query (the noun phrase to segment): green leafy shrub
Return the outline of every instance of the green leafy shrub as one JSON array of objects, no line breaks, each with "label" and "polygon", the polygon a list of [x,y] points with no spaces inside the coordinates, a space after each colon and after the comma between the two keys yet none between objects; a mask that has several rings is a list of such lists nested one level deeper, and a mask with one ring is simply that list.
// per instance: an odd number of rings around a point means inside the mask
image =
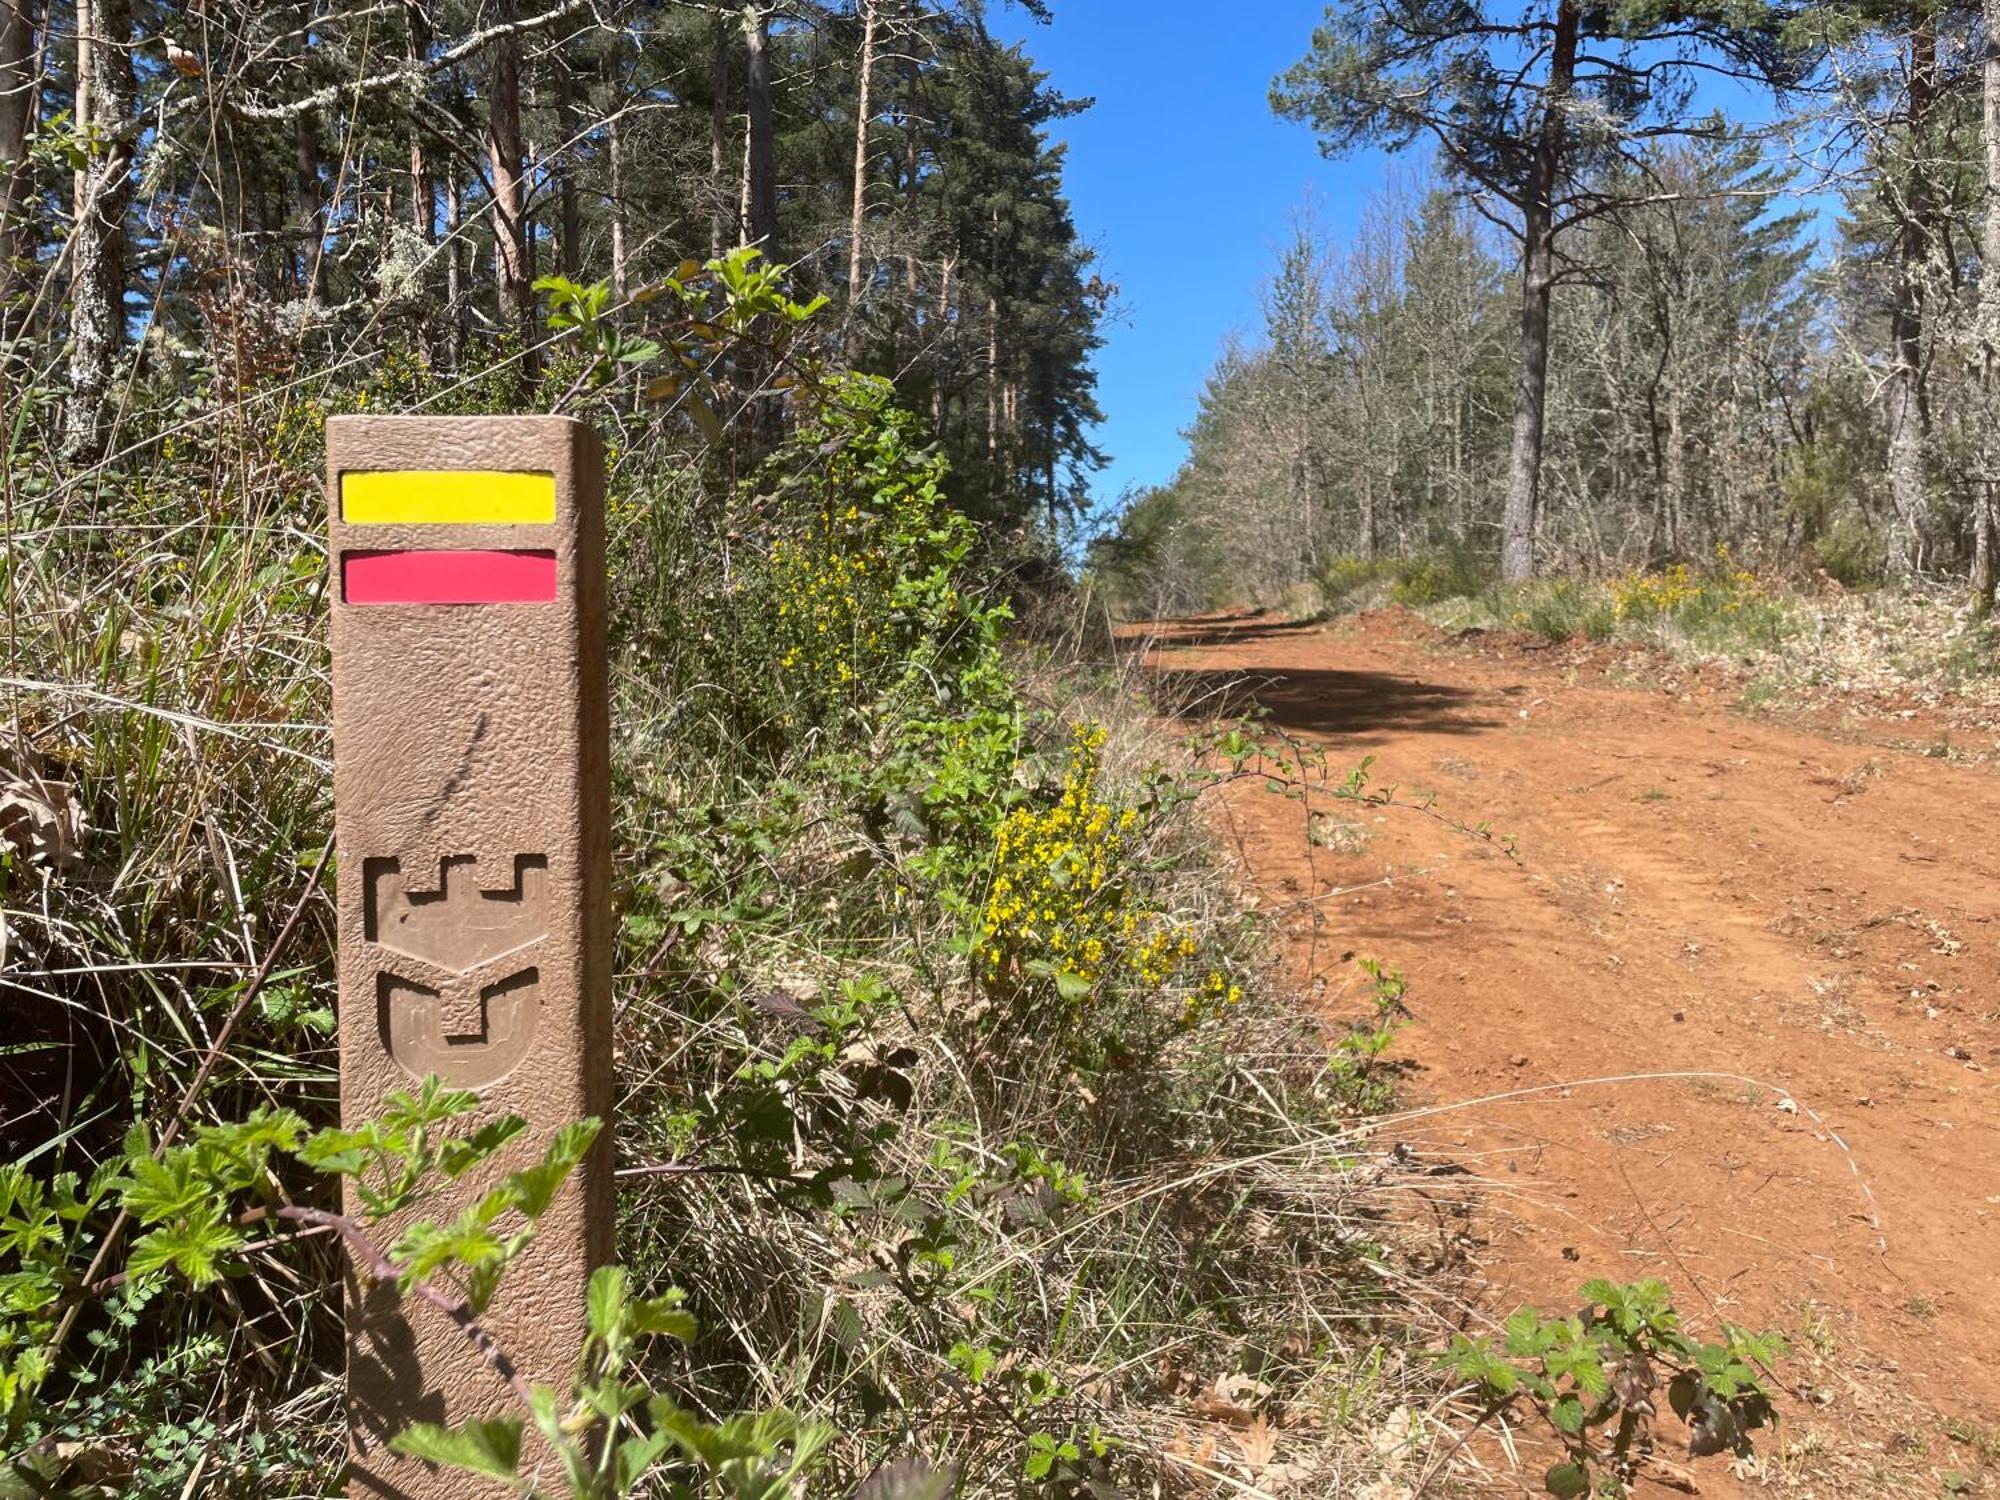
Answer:
[{"label": "green leafy shrub", "polygon": [[1752,573],[1733,564],[1727,546],[1717,548],[1714,566],[1701,574],[1681,563],[1656,573],[1632,573],[1610,582],[1610,594],[1619,621],[1675,630],[1692,643],[1706,648],[1737,651],[1775,648],[1792,630],[1792,611]]},{"label": "green leafy shrub", "polygon": [[1408,556],[1368,558],[1339,556],[1323,568],[1317,578],[1329,610],[1338,612],[1374,606],[1384,601],[1419,608],[1454,599],[1474,597],[1491,588],[1496,574],[1494,558],[1457,542]]},{"label": "green leafy shrub", "polygon": [[[0,1431],[16,1481],[53,1486],[68,1467],[65,1448],[89,1448],[101,1467],[131,1465],[138,1485],[189,1483],[212,1462],[218,1431],[178,1413],[161,1425],[180,1428],[186,1441],[161,1444],[148,1398],[169,1402],[187,1382],[172,1377],[201,1341],[146,1362],[135,1382],[109,1398],[93,1390],[108,1343],[131,1339],[146,1309],[173,1295],[228,1285],[233,1297],[255,1286],[259,1256],[277,1241],[332,1231],[371,1276],[385,1278],[466,1320],[477,1320],[508,1265],[529,1249],[537,1222],[598,1131],[594,1120],[557,1131],[538,1163],[498,1177],[461,1215],[446,1221],[419,1220],[384,1242],[377,1225],[424,1204],[429,1195],[486,1163],[523,1129],[518,1117],[502,1117],[463,1129],[479,1101],[471,1093],[442,1089],[433,1078],[416,1092],[391,1094],[376,1119],[357,1129],[313,1128],[296,1111],[266,1105],[236,1121],[198,1124],[179,1142],[156,1141],[141,1123],[86,1182],[67,1172],[40,1183],[19,1164],[0,1169]],[[309,1201],[342,1185],[354,1207],[344,1211]],[[141,1445],[155,1470],[142,1480],[135,1475]]]},{"label": "green leafy shrub", "polygon": [[[1544,1487],[1558,1498],[1623,1491],[1660,1415],[1654,1394],[1664,1386],[1669,1407],[1687,1426],[1689,1456],[1696,1458],[1721,1453],[1748,1456],[1754,1432],[1777,1420],[1765,1371],[1787,1351],[1783,1338],[1723,1323],[1721,1341],[1702,1341],[1687,1334],[1664,1283],[1649,1279],[1622,1285],[1600,1279],[1582,1285],[1585,1307],[1570,1317],[1549,1317],[1528,1306],[1509,1316],[1500,1339],[1459,1335],[1443,1359],[1455,1378],[1475,1389],[1489,1416],[1525,1403],[1545,1419],[1570,1456],[1548,1469]],[[1607,1442],[1592,1434],[1616,1420]]]},{"label": "green leafy shrub", "polygon": [[[1084,1012],[1114,990],[1147,996],[1180,994],[1182,1014],[1191,1019],[1204,1008],[1238,1004],[1244,991],[1218,969],[1209,969],[1199,983],[1182,982],[1202,952],[1196,932],[1151,905],[1133,862],[1147,817],[1138,807],[1113,805],[1100,791],[1103,726],[1083,723],[1072,727],[1068,763],[1058,795],[1049,801],[1031,800],[1014,807],[994,830],[992,868],[973,957],[979,980],[1022,1024],[1030,1014],[1052,1019],[1055,1035],[1091,1035]],[[1133,1061],[1149,1051],[1129,1036],[1121,1051]]]},{"label": "green leafy shrub", "polygon": [[1384,585],[1394,581],[1397,565],[1391,560],[1342,556],[1334,559],[1321,570],[1318,581],[1325,607],[1331,613],[1347,613],[1367,606],[1379,598]]},{"label": "green leafy shrub", "polygon": [[573,1390],[537,1385],[525,1396],[526,1414],[471,1421],[454,1428],[417,1422],[391,1442],[396,1452],[468,1472],[524,1495],[548,1495],[547,1482],[522,1476],[523,1432],[531,1422],[558,1466],[564,1488],[574,1500],[607,1500],[648,1492],[651,1482],[668,1481],[674,1494],[723,1500],[781,1500],[795,1494],[833,1435],[827,1427],[802,1422],[782,1409],[706,1421],[651,1388],[641,1371],[651,1341],[691,1339],[696,1327],[678,1291],[650,1299],[631,1295],[623,1269],[600,1266],[589,1282],[585,1347]]},{"label": "green leafy shrub", "polygon": [[1395,582],[1391,592],[1394,602],[1415,607],[1441,602],[1448,599],[1471,597],[1490,587],[1495,576],[1494,559],[1460,544],[1453,544],[1436,551],[1401,560],[1395,565]]},{"label": "green leafy shrub", "polygon": [[1521,586],[1505,595],[1508,623],[1556,643],[1581,638],[1597,641],[1608,639],[1615,632],[1618,616],[1603,587],[1577,579],[1556,579]]},{"label": "green leafy shrub", "polygon": [[1829,576],[1845,587],[1863,589],[1879,587],[1885,579],[1887,544],[1877,530],[1861,517],[1851,513],[1843,513],[1812,542],[1813,552]]}]

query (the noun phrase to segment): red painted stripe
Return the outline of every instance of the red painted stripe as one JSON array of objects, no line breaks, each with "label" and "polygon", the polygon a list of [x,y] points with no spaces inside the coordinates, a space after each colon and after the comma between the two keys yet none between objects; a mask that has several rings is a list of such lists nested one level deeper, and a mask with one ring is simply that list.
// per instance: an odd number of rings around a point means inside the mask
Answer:
[{"label": "red painted stripe", "polygon": [[552,603],[557,594],[557,566],[553,551],[352,551],[342,554],[343,598],[349,605]]}]

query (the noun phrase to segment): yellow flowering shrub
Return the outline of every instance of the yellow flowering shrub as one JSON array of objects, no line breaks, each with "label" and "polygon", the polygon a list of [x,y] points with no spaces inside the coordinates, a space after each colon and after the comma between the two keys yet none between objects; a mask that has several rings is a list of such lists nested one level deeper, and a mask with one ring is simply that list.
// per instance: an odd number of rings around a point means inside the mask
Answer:
[{"label": "yellow flowering shrub", "polygon": [[936,449],[924,443],[912,417],[893,408],[887,383],[851,376],[834,383],[838,395],[820,421],[800,435],[815,453],[811,492],[828,498],[797,514],[774,535],[768,555],[780,666],[792,689],[810,698],[842,698],[883,687],[972,612],[957,590],[956,575],[973,542],[970,523],[946,506],[941,487],[947,467]]},{"label": "yellow flowering shrub", "polygon": [[1618,619],[1636,621],[1737,613],[1764,600],[1763,589],[1754,573],[1734,564],[1727,542],[1717,545],[1714,570],[1699,575],[1685,563],[1677,563],[1657,573],[1633,572],[1611,582],[1610,590]]},{"label": "yellow flowering shrub", "polygon": [[[1097,724],[1074,726],[1061,794],[1052,805],[1016,807],[1003,819],[995,835],[992,876],[973,953],[978,976],[991,992],[1018,993],[1038,980],[1053,980],[1060,998],[1077,1005],[1110,982],[1155,993],[1180,979],[1202,951],[1191,927],[1150,906],[1131,878],[1133,844],[1143,825],[1137,809],[1116,806],[1100,792],[1101,754],[1107,732]],[[1188,997],[1190,1016],[1240,1001],[1243,991],[1219,972],[1212,972]]]},{"label": "yellow flowering shrub", "polygon": [[1652,618],[1667,614],[1699,593],[1702,585],[1694,579],[1687,565],[1681,562],[1659,573],[1634,572],[1613,581],[1610,587],[1618,617],[1623,620]]},{"label": "yellow flowering shrub", "polygon": [[896,561],[867,535],[870,530],[858,506],[850,505],[794,538],[781,538],[772,544],[771,562],[779,600],[777,609],[784,646],[779,665],[788,673],[803,673],[820,680],[851,684],[859,668],[875,657],[883,643],[882,626],[898,571]]}]

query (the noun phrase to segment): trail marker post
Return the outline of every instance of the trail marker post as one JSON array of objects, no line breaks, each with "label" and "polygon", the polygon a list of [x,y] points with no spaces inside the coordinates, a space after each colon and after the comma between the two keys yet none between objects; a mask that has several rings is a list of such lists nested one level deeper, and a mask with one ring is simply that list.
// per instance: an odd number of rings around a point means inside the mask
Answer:
[{"label": "trail marker post", "polygon": [[[483,1115],[520,1114],[530,1125],[477,1180],[460,1181],[416,1214],[449,1219],[501,1173],[539,1158],[556,1128],[589,1115],[608,1121],[610,1098],[609,784],[601,447],[590,428],[562,417],[424,418],[341,416],[327,422],[338,919],[342,1119],[354,1126],[375,1117],[390,1091],[416,1088],[427,1075],[480,1095]],[[413,1421],[456,1422],[509,1410],[515,1399],[444,1316],[385,1287],[350,1278],[347,1310],[352,1495],[429,1500],[464,1494],[464,1477],[389,1453],[388,1438]],[[524,1372],[567,1381],[583,1340],[587,1277],[611,1256],[612,1194],[608,1128],[541,1222],[534,1249],[510,1272],[480,1323]]]}]

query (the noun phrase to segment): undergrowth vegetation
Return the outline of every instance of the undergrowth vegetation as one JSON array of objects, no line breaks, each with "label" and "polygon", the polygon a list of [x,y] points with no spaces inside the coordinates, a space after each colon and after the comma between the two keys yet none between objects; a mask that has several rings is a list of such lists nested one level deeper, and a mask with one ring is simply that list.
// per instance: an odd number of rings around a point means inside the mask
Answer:
[{"label": "undergrowth vegetation", "polygon": [[[459,1207],[441,1190],[494,1151],[513,1126],[467,1124],[462,1096],[421,1090],[357,1131],[334,1129],[332,910],[319,424],[333,411],[575,410],[609,440],[615,717],[619,1266],[593,1281],[585,1369],[519,1371],[512,1418],[405,1435],[407,1449],[468,1470],[468,1492],[735,1495],[1103,1494],[1266,1483],[1331,1494],[1418,1462],[1433,1432],[1401,1404],[1422,1325],[1389,1274],[1396,1240],[1355,1115],[1379,1107],[1399,980],[1380,970],[1349,1047],[1276,996],[1193,808],[1210,754],[1159,740],[1112,677],[1008,628],[978,536],[947,500],[948,469],[885,383],[826,370],[808,354],[813,313],[749,252],[681,272],[622,312],[596,289],[549,283],[560,338],[526,396],[500,347],[485,376],[452,381],[418,350],[332,375],[200,370],[134,385],[115,459],[71,473],[51,459],[52,406],[31,399],[8,432],[6,1156],[0,1187],[0,1421],[9,1485],[42,1495],[328,1494],[342,1466],[339,1285],[344,1267],[399,1284],[419,1315],[467,1321],[534,1247],[533,1221],[594,1127],[581,1121],[540,1166]],[[773,370],[789,390],[784,436],[763,415]],[[411,1208],[431,1216],[385,1244],[376,1223]]]},{"label": "undergrowth vegetation", "polygon": [[1604,578],[1554,577],[1516,585],[1499,584],[1488,557],[1459,548],[1381,560],[1338,559],[1322,572],[1321,591],[1327,609],[1338,613],[1395,603],[1414,608],[1444,627],[1523,630],[1551,641],[1633,639],[1720,655],[1770,651],[1780,646],[1799,629],[1797,600],[1792,591],[1735,563],[1726,545],[1700,567],[1680,562],[1656,569],[1636,569]]}]

